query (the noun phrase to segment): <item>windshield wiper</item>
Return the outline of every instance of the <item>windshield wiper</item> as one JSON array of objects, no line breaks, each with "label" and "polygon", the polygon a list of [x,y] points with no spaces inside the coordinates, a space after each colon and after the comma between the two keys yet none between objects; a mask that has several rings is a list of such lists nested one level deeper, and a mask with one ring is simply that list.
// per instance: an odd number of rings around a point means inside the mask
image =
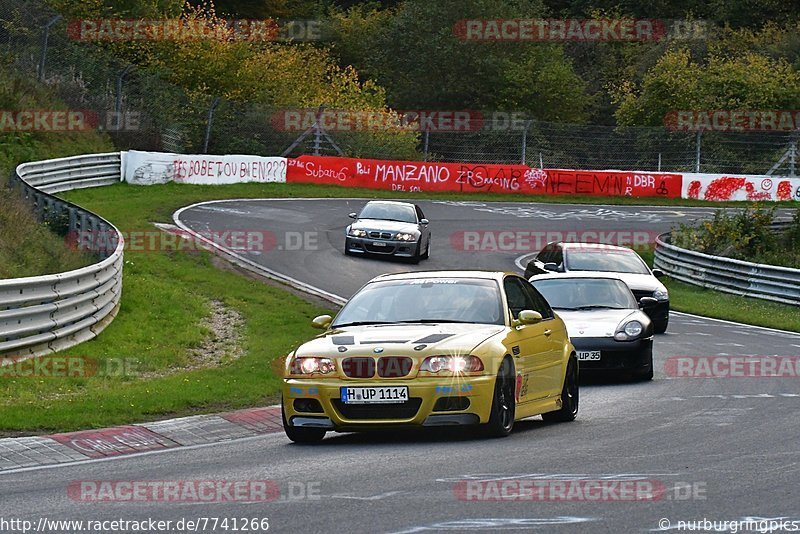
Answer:
[{"label": "windshield wiper", "polygon": [[418,319],[414,320],[399,321],[397,322],[404,323],[421,323],[425,324],[436,323],[471,323],[471,321],[456,320],[450,319]]},{"label": "windshield wiper", "polygon": [[390,218],[386,218],[366,217],[358,217],[359,220],[368,220],[385,221],[400,222],[408,224],[416,224],[413,222],[409,221]]},{"label": "windshield wiper", "polygon": [[376,325],[384,325],[397,324],[397,321],[353,321],[355,322],[343,323],[339,324],[331,325],[332,328],[337,328],[351,326]]},{"label": "windshield wiper", "polygon": [[574,309],[578,310],[599,309],[625,309],[627,308],[618,307],[603,305],[587,305],[583,306],[580,306]]}]

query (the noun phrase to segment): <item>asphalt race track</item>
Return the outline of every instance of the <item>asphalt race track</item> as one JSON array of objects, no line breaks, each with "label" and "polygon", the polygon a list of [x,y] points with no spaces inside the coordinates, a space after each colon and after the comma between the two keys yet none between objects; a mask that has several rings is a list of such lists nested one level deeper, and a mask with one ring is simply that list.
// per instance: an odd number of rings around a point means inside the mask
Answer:
[{"label": "asphalt race track", "polygon": [[[767,378],[678,378],[664,370],[669,358],[681,356],[799,356],[800,335],[673,313],[667,334],[655,337],[655,379],[649,384],[593,378],[582,385],[579,417],[574,423],[547,424],[538,419],[518,423],[509,438],[485,440],[464,432],[408,434],[331,434],[318,446],[294,446],[282,434],[50,468],[29,469],[0,475],[0,495],[4,516],[27,519],[170,520],[209,518],[269,518],[269,531],[282,532],[623,532],[678,531],[679,521],[699,521],[774,520],[800,531],[800,424],[800,389],[797,375]],[[518,269],[517,260],[549,240],[548,232],[627,232],[640,238],[668,230],[672,225],[710,216],[711,208],[612,207],[465,202],[418,202],[431,222],[433,239],[430,259],[418,265],[377,259],[345,257],[342,251],[348,212],[356,211],[365,200],[262,200],[205,203],[180,212],[179,223],[207,236],[229,230],[262,232],[270,246],[242,246],[235,252],[253,263],[340,297],[348,297],[374,275],[413,269]],[[67,493],[71,482],[88,480],[272,480],[280,487],[281,497],[273,502],[235,502],[204,504],[157,502],[78,502]],[[546,498],[515,497],[528,480],[548,489]],[[641,492],[634,498],[617,488],[632,481],[639,488],[662,488],[654,500]],[[599,485],[612,489],[601,495],[579,491]],[[510,481],[499,494],[497,479]],[[557,493],[567,485],[577,493]]]}]

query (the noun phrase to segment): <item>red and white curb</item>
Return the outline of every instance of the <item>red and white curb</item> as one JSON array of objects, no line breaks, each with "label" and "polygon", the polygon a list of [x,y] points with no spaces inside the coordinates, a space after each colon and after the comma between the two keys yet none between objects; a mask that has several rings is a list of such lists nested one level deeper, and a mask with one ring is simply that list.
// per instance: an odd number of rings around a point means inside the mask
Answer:
[{"label": "red and white curb", "polygon": [[0,439],[0,472],[24,468],[52,465],[183,447],[216,443],[283,431],[279,405],[208,415],[194,416],[148,423],[118,426],[109,428],[30,437]]}]

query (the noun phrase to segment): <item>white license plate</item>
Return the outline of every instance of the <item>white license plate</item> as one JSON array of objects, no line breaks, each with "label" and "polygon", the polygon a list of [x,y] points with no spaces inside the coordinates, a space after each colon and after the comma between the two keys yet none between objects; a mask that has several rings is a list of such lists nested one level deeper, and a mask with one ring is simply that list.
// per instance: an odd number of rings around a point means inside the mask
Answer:
[{"label": "white license plate", "polygon": [[592,361],[592,360],[596,361],[601,359],[601,351],[577,351],[578,361]]},{"label": "white license plate", "polygon": [[387,245],[386,243],[382,242],[376,242],[378,241],[371,243],[374,245],[372,246],[382,247],[386,247]]},{"label": "white license plate", "polygon": [[407,386],[393,386],[389,387],[340,387],[340,394],[341,401],[346,404],[377,404],[400,403],[406,402],[409,398]]}]

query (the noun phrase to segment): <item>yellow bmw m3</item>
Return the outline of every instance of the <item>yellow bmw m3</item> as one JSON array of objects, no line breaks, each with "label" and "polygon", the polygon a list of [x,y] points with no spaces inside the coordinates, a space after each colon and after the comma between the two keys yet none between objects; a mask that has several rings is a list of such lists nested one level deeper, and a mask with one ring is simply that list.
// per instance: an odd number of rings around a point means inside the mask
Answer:
[{"label": "yellow bmw m3", "polygon": [[451,425],[482,425],[489,436],[507,436],[517,420],[541,414],[546,421],[572,421],[578,413],[578,364],[564,324],[530,282],[512,273],[477,271],[429,271],[377,276],[360,289],[333,319],[326,315],[315,318],[313,324],[326,332],[299,347],[286,358],[282,400],[283,425],[288,438],[296,442],[321,441],[328,430],[345,432],[398,427],[431,427]]}]

